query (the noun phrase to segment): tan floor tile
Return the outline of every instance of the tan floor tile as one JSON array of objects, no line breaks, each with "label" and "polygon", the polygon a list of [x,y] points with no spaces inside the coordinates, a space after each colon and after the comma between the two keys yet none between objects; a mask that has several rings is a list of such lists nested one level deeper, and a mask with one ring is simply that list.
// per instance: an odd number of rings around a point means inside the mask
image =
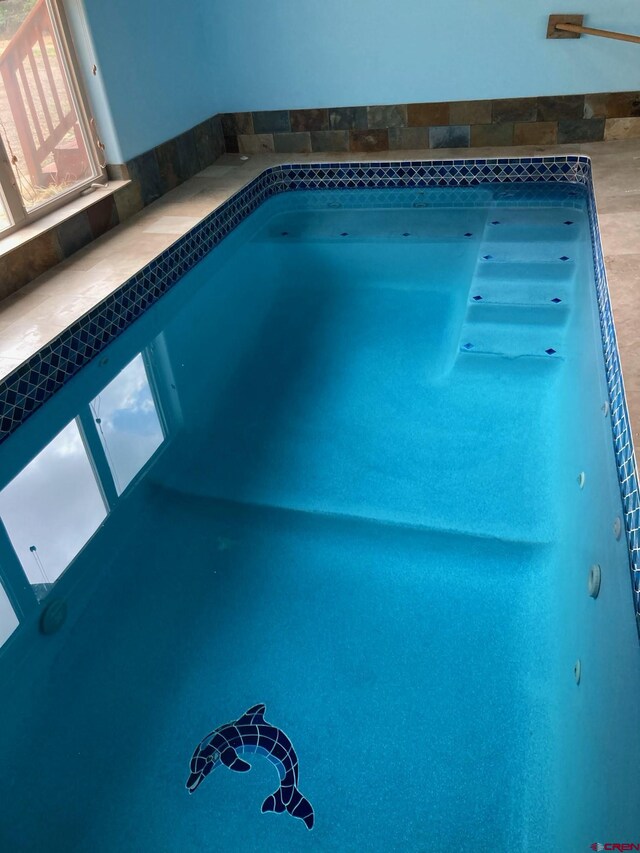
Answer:
[{"label": "tan floor tile", "polygon": [[234,167],[230,165],[224,166],[213,164],[200,172],[195,176],[199,178],[204,177],[219,178],[234,173]]},{"label": "tan floor tile", "polygon": [[227,184],[231,187],[234,182],[238,180],[238,171],[236,166],[217,166],[209,166],[194,176],[197,178],[206,178],[212,180],[217,181],[221,184]]},{"label": "tan floor tile", "polygon": [[9,356],[0,356],[0,376],[5,377],[21,364],[24,360],[23,356],[13,358]]},{"label": "tan floor tile", "polygon": [[189,216],[163,215],[144,227],[141,231],[146,234],[164,234],[181,236],[195,226],[199,221],[197,217]]},{"label": "tan floor tile", "polygon": [[640,243],[640,212],[630,211],[621,213],[598,213],[601,237],[606,255],[637,254]]},{"label": "tan floor tile", "polygon": [[124,246],[121,252],[112,256],[100,258],[90,271],[94,273],[99,279],[106,279],[120,275],[122,283],[156,257],[173,243],[179,236],[175,234],[155,233],[142,233],[136,238],[132,238],[131,242]]},{"label": "tan floor tile", "polygon": [[607,193],[602,193],[597,195],[597,209],[600,216],[606,213],[640,212],[640,190],[627,190],[619,194]]}]

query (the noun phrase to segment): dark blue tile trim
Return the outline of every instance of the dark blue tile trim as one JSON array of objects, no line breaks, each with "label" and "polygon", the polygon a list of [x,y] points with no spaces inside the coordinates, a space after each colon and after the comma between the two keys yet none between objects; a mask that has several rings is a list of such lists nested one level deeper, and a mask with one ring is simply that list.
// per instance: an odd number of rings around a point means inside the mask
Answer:
[{"label": "dark blue tile trim", "polygon": [[640,631],[640,505],[637,470],[599,233],[589,157],[577,155],[570,156],[394,162],[344,162],[313,164],[286,164],[269,168],[207,217],[92,310],[9,375],[0,385],[0,443],[86,364],[154,303],[246,217],[270,197],[282,192],[329,188],[432,187],[473,186],[490,183],[562,181],[581,185],[587,192],[596,286],[610,403],[611,421],[629,551],[635,610]]},{"label": "dark blue tile trim", "polygon": [[606,375],[609,395],[609,406],[613,441],[623,508],[624,521],[630,565],[633,596],[637,627],[640,636],[640,506],[638,486],[638,472],[617,342],[601,243],[593,185],[590,179],[587,184],[589,218],[593,251],[594,270]]}]

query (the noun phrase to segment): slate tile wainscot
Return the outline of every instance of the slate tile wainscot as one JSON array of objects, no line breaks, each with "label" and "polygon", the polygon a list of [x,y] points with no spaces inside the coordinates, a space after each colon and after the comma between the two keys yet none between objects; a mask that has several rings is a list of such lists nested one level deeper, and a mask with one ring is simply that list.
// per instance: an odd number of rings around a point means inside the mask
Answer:
[{"label": "slate tile wainscot", "polygon": [[633,138],[640,138],[640,92],[624,92],[473,101],[444,102],[228,113],[221,116],[227,153],[251,154],[267,152],[296,153],[351,151],[355,153],[414,149],[578,143]]},{"label": "slate tile wainscot", "polygon": [[216,115],[185,132],[135,157],[124,164],[108,164],[106,168],[109,181],[130,181],[109,196],[96,198],[89,206],[72,214],[18,245],[12,245],[20,231],[5,239],[10,243],[5,250],[0,239],[0,300],[8,297],[37,277],[72,255],[120,223],[124,222],[140,210],[211,164],[225,152],[221,118]]},{"label": "slate tile wainscot", "polygon": [[109,179],[130,181],[111,196],[98,202],[17,246],[3,250],[0,239],[0,299],[5,298],[206,167],[225,153],[257,154],[271,151],[288,155],[333,152],[361,154],[373,152],[522,145],[546,145],[640,138],[640,91],[507,99],[244,112],[218,114],[124,163],[107,165]]}]

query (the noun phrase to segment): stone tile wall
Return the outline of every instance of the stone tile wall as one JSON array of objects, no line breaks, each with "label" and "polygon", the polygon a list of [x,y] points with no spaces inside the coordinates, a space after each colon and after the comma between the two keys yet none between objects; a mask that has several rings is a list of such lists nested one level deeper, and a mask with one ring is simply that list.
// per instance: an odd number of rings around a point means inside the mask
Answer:
[{"label": "stone tile wall", "polygon": [[640,137],[640,92],[624,92],[548,97],[330,108],[229,113],[222,115],[226,151],[250,154],[265,152],[302,153],[335,151],[355,153],[415,149],[576,143]]},{"label": "stone tile wall", "polygon": [[258,153],[267,151],[291,154],[317,152],[351,152],[355,154],[391,150],[575,143],[640,137],[640,91],[532,98],[248,112],[219,114],[125,163],[107,166],[109,177],[114,180],[131,179],[131,183],[30,240],[0,256],[0,299],[4,298],[215,161],[224,152]]}]

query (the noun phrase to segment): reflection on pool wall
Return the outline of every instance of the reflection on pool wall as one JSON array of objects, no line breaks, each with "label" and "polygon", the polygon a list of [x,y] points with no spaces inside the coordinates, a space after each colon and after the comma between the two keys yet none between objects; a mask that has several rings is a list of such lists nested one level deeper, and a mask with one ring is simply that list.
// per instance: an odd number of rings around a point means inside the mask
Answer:
[{"label": "reflection on pool wall", "polygon": [[[293,193],[267,202],[108,349],[108,362],[91,364],[8,440],[13,459],[0,453],[3,486],[73,423],[107,516],[50,593],[67,598],[70,618],[61,632],[47,639],[36,636],[37,605],[4,647],[0,675],[12,680],[11,698],[2,711],[1,765],[17,770],[0,778],[0,796],[13,818],[0,828],[0,845],[37,849],[45,837],[54,850],[174,849],[303,850],[311,837],[320,850],[530,849],[533,838],[567,849],[587,848],[596,839],[632,837],[638,804],[635,776],[640,747],[638,648],[629,593],[626,542],[613,534],[613,521],[622,511],[613,453],[584,195],[540,187],[480,188],[452,193],[396,190],[384,213],[384,192],[375,191],[358,207],[358,193]],[[263,755],[247,753],[251,774],[219,769],[196,798],[184,791],[185,763],[200,733],[252,706],[257,697],[278,711],[278,727],[292,736],[304,770],[302,790],[316,812],[314,829],[256,808],[274,791],[273,769]],[[590,598],[586,581],[593,562],[603,567],[600,596]],[[37,752],[39,773],[27,773]],[[612,764],[618,776],[602,784]]]},{"label": "reflection on pool wall", "polygon": [[[6,552],[10,548],[25,574],[37,600],[43,601],[59,578],[102,524],[123,492],[146,465],[165,441],[168,420],[161,411],[157,392],[152,391],[150,375],[164,379],[158,367],[154,368],[154,351],[163,347],[160,340],[132,359],[90,402],[74,412],[74,416],[0,491],[0,516],[5,535],[0,543]],[[17,619],[15,610],[8,601],[1,613],[1,630],[7,640]]]},{"label": "reflection on pool wall", "polygon": [[116,376],[90,404],[91,410],[111,470],[118,495],[122,492],[138,472],[149,460],[164,440],[163,430],[141,353]]},{"label": "reflection on pool wall", "polygon": [[4,644],[18,626],[19,622],[18,618],[2,585],[0,585],[0,646]]},{"label": "reflection on pool wall", "polygon": [[0,492],[0,515],[24,570],[39,599],[44,598],[51,587],[104,519],[107,511],[77,424],[73,420],[9,483]]}]

